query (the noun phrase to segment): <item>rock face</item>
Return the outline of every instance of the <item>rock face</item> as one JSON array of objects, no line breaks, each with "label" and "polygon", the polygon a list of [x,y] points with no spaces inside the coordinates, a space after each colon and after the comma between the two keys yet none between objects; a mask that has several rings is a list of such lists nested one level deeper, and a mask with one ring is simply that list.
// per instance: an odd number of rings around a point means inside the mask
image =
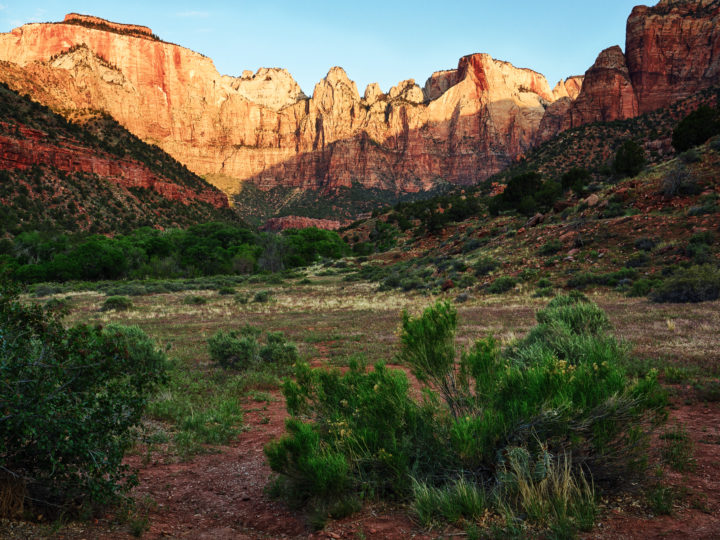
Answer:
[{"label": "rock face", "polygon": [[339,221],[334,220],[318,219],[295,216],[286,216],[268,219],[260,230],[276,232],[291,229],[303,229],[313,227],[328,230],[338,230],[344,224]]},{"label": "rock face", "polygon": [[228,192],[237,192],[244,181],[252,181],[263,189],[281,186],[331,191],[340,187],[362,186],[408,193],[428,189],[443,181],[459,184],[473,183],[498,171],[530,148],[547,105],[555,99],[543,75],[479,54],[461,58],[457,69],[434,74],[422,90],[413,80],[401,82],[386,94],[376,85],[369,85],[363,98],[342,68],[332,68],[308,99],[285,70],[261,69],[237,78],[219,75],[210,59],[178,46],[148,38],[152,32],[137,32],[93,19],[82,23],[28,24],[0,37],[0,58],[23,69],[17,70],[9,64],[0,67],[0,78],[18,91],[31,93],[35,98],[57,110],[104,110],[145,141],[156,144],[197,173],[207,176]]},{"label": "rock face", "polygon": [[638,101],[640,114],[668,105],[675,100],[689,96],[714,84],[720,83],[720,0],[663,0],[654,7],[639,6],[634,8],[627,22],[626,45],[627,66]]},{"label": "rock face", "polygon": [[586,73],[584,78],[583,89],[570,109],[570,128],[596,121],[610,121],[638,116],[638,105],[623,52],[618,45],[601,52],[595,63]]},{"label": "rock face", "polygon": [[9,170],[17,169],[26,170],[37,164],[68,173],[91,173],[126,188],[139,188],[152,190],[166,199],[187,204],[197,201],[210,204],[216,208],[228,208],[228,200],[224,194],[213,189],[194,191],[153,173],[143,164],[135,160],[122,158],[91,149],[75,141],[50,142],[45,132],[19,125],[13,131],[5,124],[0,123],[0,169]]},{"label": "rock face", "polygon": [[550,107],[538,134],[538,141],[546,140],[562,130],[591,122],[630,118],[666,106],[706,88],[720,83],[720,0],[662,0],[654,7],[639,6],[634,8],[627,22],[625,55],[618,46],[602,51],[593,66],[586,72],[580,94],[572,104],[559,100]]},{"label": "rock face", "polygon": [[93,17],[70,14],[62,24],[28,24],[0,37],[0,80],[65,114],[80,114],[86,109],[105,111],[143,140],[156,145],[230,194],[237,193],[243,182],[252,182],[264,190],[279,187],[320,190],[326,193],[357,186],[408,193],[433,188],[442,182],[472,184],[501,170],[537,144],[566,129],[583,123],[628,118],[664,105],[720,82],[720,0],[663,0],[653,8],[636,7],[628,19],[626,55],[617,46],[603,51],[584,77],[571,77],[551,89],[542,75],[478,53],[461,58],[456,69],[435,72],[421,89],[413,80],[403,81],[384,93],[376,83],[368,86],[363,95],[341,67],[332,68],[308,98],[287,71],[264,67],[239,77],[221,76],[209,58],[179,46],[159,41],[149,28],[111,23]]}]

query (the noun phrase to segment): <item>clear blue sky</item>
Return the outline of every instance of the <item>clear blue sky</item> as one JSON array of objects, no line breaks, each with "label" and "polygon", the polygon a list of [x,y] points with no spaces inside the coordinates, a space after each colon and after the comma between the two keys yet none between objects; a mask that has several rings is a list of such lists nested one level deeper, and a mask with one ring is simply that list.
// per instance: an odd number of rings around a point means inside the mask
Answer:
[{"label": "clear blue sky", "polygon": [[306,93],[311,94],[315,84],[335,65],[343,66],[362,92],[369,82],[379,82],[384,92],[401,80],[414,78],[421,86],[433,71],[454,68],[461,56],[476,52],[485,52],[520,67],[531,68],[545,75],[552,86],[561,78],[585,72],[602,49],[617,44],[624,48],[626,20],[633,6],[643,2],[636,0],[524,0],[424,1],[366,0],[362,2],[297,0],[289,1],[272,0],[223,2],[214,0],[196,1],[127,0],[114,2],[79,0],[0,0],[0,31],[5,32],[27,22],[60,21],[68,11],[91,14],[119,22],[147,25],[163,39],[192,49],[211,57],[221,74],[240,75],[244,69],[255,70],[260,67],[282,67],[288,69]]}]

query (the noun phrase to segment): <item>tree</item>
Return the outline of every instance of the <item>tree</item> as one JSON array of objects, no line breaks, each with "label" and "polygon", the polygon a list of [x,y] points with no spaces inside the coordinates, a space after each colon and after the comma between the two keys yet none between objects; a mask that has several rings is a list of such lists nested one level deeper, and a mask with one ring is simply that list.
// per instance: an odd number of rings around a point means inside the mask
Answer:
[{"label": "tree", "polygon": [[635,141],[628,139],[618,148],[613,164],[613,168],[617,174],[624,176],[634,177],[642,170],[646,162],[645,151],[643,147]]},{"label": "tree", "polygon": [[677,152],[683,152],[695,146],[702,144],[714,135],[720,134],[720,111],[712,108],[706,105],[702,105],[679,122],[672,134],[672,142],[673,146]]}]

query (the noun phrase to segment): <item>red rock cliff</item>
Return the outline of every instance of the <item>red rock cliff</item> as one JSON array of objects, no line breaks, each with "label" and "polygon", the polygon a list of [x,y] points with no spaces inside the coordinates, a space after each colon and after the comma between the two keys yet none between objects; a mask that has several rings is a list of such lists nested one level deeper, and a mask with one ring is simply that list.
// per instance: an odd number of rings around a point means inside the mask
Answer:
[{"label": "red rock cliff", "polygon": [[181,47],[124,32],[118,33],[96,27],[59,23],[26,25],[0,37],[0,58],[21,67],[25,75],[0,69],[0,77],[17,90],[30,93],[38,100],[57,109],[100,109],[108,112],[141,139],[155,144],[226,191],[235,193],[243,181],[253,181],[266,190],[277,185],[328,190],[356,185],[409,192],[431,188],[442,180],[455,183],[473,183],[498,171],[530,148],[547,104],[555,99],[543,75],[478,54],[461,59],[457,68],[432,77],[423,91],[414,81],[404,81],[385,93],[372,84],[361,99],[355,84],[341,68],[332,68],[308,99],[284,70],[266,70],[237,78],[219,75],[210,59]]}]

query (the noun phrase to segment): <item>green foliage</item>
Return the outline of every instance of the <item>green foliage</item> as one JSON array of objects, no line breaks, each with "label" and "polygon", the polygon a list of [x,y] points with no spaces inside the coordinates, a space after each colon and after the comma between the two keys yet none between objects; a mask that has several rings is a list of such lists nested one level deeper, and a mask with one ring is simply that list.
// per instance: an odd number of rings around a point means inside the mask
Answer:
[{"label": "green foliage", "polygon": [[672,134],[672,143],[677,153],[684,152],[703,143],[713,136],[720,133],[720,112],[706,105],[702,105],[689,114],[677,124]]},{"label": "green foliage", "polygon": [[616,173],[622,176],[634,177],[642,170],[646,163],[645,150],[641,145],[630,139],[623,142],[617,150],[615,156],[613,163],[613,168]]},{"label": "green foliage", "polygon": [[424,527],[429,527],[435,524],[444,522],[455,523],[463,519],[470,521],[478,521],[482,518],[489,506],[488,496],[484,489],[461,477],[456,482],[439,488],[417,481],[413,481],[412,510]]},{"label": "green foliage", "polygon": [[488,291],[493,294],[503,294],[515,288],[517,283],[517,279],[511,276],[501,276],[494,280],[488,287]]},{"label": "green foliage", "polygon": [[591,527],[595,514],[594,487],[584,479],[587,473],[601,485],[620,483],[644,469],[650,425],[661,418],[666,399],[653,371],[642,379],[632,379],[624,372],[628,348],[608,335],[609,323],[605,313],[581,294],[557,297],[537,314],[538,325],[521,341],[503,351],[492,337],[477,341],[468,351],[459,352],[454,345],[458,314],[449,303],[439,302],[416,317],[403,313],[399,360],[408,366],[423,386],[422,404],[411,399],[406,374],[377,365],[372,372],[354,362],[346,374],[297,365],[294,381],[285,382],[284,391],[290,416],[287,435],[265,447],[282,492],[297,503],[319,508],[338,498],[371,496],[387,498],[415,496],[414,510],[422,521],[471,519],[492,503],[497,511],[523,517],[561,535]]},{"label": "green foliage", "polygon": [[103,303],[101,307],[101,311],[124,311],[132,308],[133,305],[131,300],[124,296],[109,296]]},{"label": "green foliage", "polygon": [[[336,259],[348,253],[348,247],[336,232],[316,229],[292,230],[280,234],[258,233],[241,226],[219,223],[201,223],[184,230],[174,229],[163,231],[147,228],[138,229],[130,234],[113,237],[77,235],[73,236],[26,233],[17,236],[9,249],[12,259],[12,277],[21,282],[84,280],[111,280],[131,278],[161,277],[165,278],[207,276],[226,274],[246,275],[261,269],[274,271],[311,264],[322,257]],[[128,291],[117,294],[142,294]],[[118,287],[131,287],[127,284]]]},{"label": "green foliage", "polygon": [[475,275],[479,277],[487,275],[496,269],[500,266],[500,262],[493,258],[486,255],[482,255],[473,266],[474,272],[475,270]]},{"label": "green foliage", "polygon": [[524,215],[531,215],[537,212],[548,210],[552,205],[562,194],[562,185],[552,180],[543,182],[541,174],[535,172],[529,172],[514,177],[510,179],[504,192],[492,199],[489,206],[491,213],[496,215],[502,210],[515,210]]},{"label": "green foliage", "polygon": [[0,408],[3,412],[3,420],[0,424],[0,459],[5,474],[22,481],[33,504],[69,510],[79,504],[91,507],[111,502],[134,484],[134,477],[121,460],[132,442],[131,430],[140,423],[141,415],[152,391],[165,380],[166,358],[139,328],[109,325],[104,328],[81,326],[64,329],[59,318],[35,306],[22,306],[12,292],[4,290],[0,299],[0,378],[7,389],[0,396]]},{"label": "green foliage", "polygon": [[577,194],[581,195],[585,192],[587,183],[591,180],[591,176],[587,169],[576,167],[572,168],[561,176],[561,185],[564,190],[571,189]]},{"label": "green foliage", "polygon": [[692,303],[716,300],[720,297],[720,269],[710,264],[690,266],[686,269],[681,269],[657,286],[649,297],[655,302],[686,303]]},{"label": "green foliage", "polygon": [[683,472],[694,469],[696,463],[693,454],[693,442],[685,427],[678,425],[659,436],[662,442],[661,453],[663,461],[669,465],[674,471]]},{"label": "green foliage", "polygon": [[547,256],[556,254],[563,249],[562,243],[556,239],[552,239],[554,240],[549,240],[544,243],[541,247],[538,252],[541,255]]},{"label": "green foliage", "polygon": [[261,365],[268,367],[275,366],[279,367],[292,366],[299,358],[297,348],[293,343],[289,343],[282,332],[267,332],[264,345],[259,341],[263,332],[251,326],[246,326],[240,330],[227,332],[219,331],[207,340],[211,359],[220,366],[226,369],[244,370]]},{"label": "green foliage", "polygon": [[183,298],[183,304],[188,305],[203,305],[207,304],[207,298],[197,295],[188,295]]}]

